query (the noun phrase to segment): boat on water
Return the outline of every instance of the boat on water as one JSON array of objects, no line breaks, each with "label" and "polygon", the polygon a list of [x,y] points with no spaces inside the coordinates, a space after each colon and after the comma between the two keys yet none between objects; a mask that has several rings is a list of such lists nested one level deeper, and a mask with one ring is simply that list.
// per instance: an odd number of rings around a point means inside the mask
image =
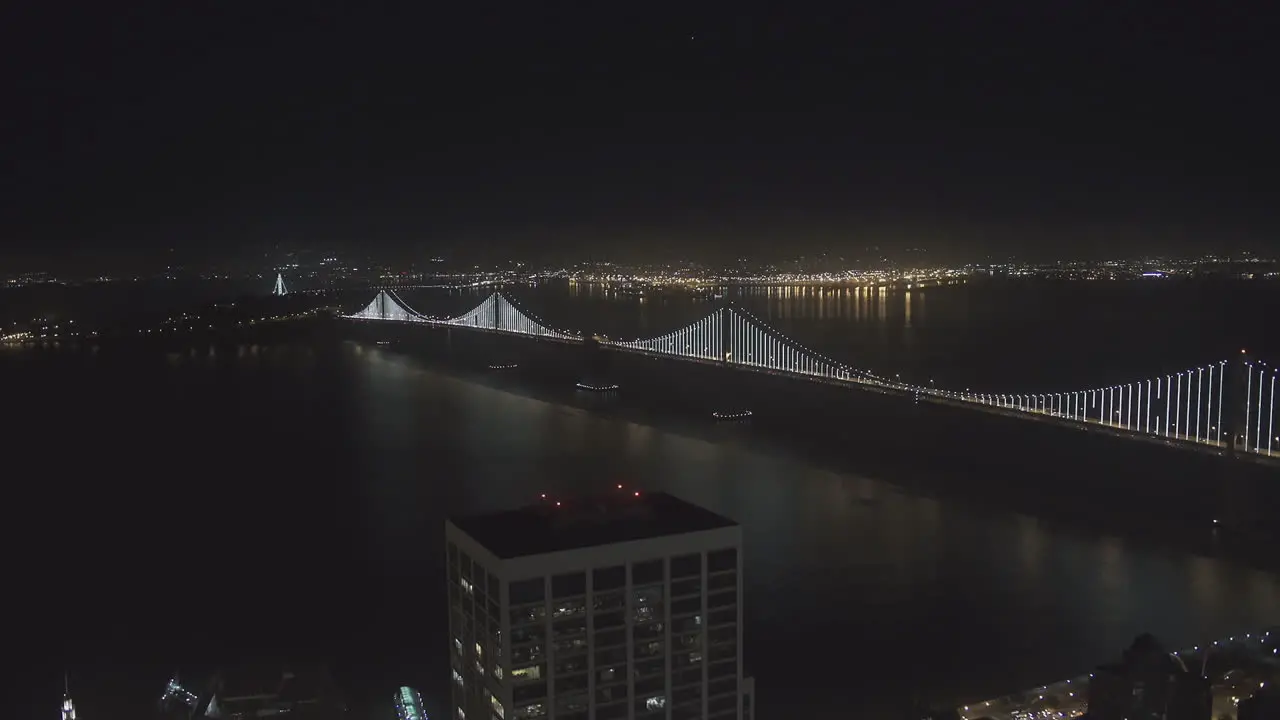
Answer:
[{"label": "boat on water", "polygon": [[737,411],[716,411],[712,413],[714,419],[719,422],[745,421],[750,419],[753,415],[750,410],[739,410]]}]

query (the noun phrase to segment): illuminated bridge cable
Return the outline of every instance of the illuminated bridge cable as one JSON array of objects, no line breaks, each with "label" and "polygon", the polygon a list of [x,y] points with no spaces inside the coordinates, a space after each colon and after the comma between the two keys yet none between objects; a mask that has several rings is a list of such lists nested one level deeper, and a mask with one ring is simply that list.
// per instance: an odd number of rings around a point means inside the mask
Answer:
[{"label": "illuminated bridge cable", "polygon": [[574,340],[580,339],[575,335],[567,332],[549,328],[542,322],[516,306],[503,293],[495,293],[497,331],[540,337]]},{"label": "illuminated bridge cable", "polygon": [[494,293],[474,308],[458,316],[441,321],[442,324],[479,329],[492,330],[496,329],[497,302],[498,294]]},{"label": "illuminated bridge cable", "polygon": [[612,345],[636,351],[708,360],[724,360],[723,339],[723,320],[724,310],[720,309],[684,327],[654,338],[611,342]]},{"label": "illuminated bridge cable", "polygon": [[[1101,388],[1066,392],[1010,395],[947,391],[902,384],[903,389],[910,388],[924,394],[934,395],[1031,414],[1044,415],[1135,433],[1223,447],[1222,407],[1225,393],[1227,361],[1221,361],[1155,378]],[[1245,415],[1255,417],[1254,426],[1244,441],[1245,449],[1255,452],[1266,452],[1266,444],[1261,433],[1261,413],[1274,414],[1274,404],[1252,389],[1252,367],[1248,367]],[[1276,373],[1272,370],[1267,377],[1274,380]],[[1260,369],[1257,374],[1260,381],[1264,377]]]},{"label": "illuminated bridge cable", "polygon": [[1243,450],[1273,456],[1280,453],[1280,442],[1276,438],[1275,416],[1277,408],[1276,399],[1277,369],[1256,361],[1246,361],[1246,384],[1244,404]]},{"label": "illuminated bridge cable", "polygon": [[414,310],[398,295],[394,289],[388,289],[385,291],[394,302],[394,304],[409,314],[411,321],[422,322],[426,322],[427,318]]},{"label": "illuminated bridge cable", "polygon": [[730,346],[727,358],[731,363],[761,368],[777,372],[834,379],[866,381],[872,376],[807,348],[746,312],[736,307],[726,309],[730,325]]},{"label": "illuminated bridge cable", "polygon": [[385,290],[378,293],[370,304],[360,311],[348,317],[355,319],[393,321],[419,322],[423,319],[415,313],[408,310]]}]

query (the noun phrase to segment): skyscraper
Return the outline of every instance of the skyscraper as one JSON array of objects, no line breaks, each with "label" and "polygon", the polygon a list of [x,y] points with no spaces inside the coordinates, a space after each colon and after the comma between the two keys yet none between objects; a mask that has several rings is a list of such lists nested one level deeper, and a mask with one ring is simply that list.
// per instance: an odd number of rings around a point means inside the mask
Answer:
[{"label": "skyscraper", "polygon": [[412,688],[403,685],[396,693],[395,704],[398,720],[428,720],[424,710],[420,694]]},{"label": "skyscraper", "polygon": [[640,493],[620,488],[608,496],[571,500],[546,499],[539,505],[512,511],[452,519],[446,525],[454,720],[521,720],[544,717],[557,720],[742,719],[745,693],[752,685],[742,672],[741,528],[733,521],[664,493]]},{"label": "skyscraper", "polygon": [[76,720],[76,711],[71,697],[69,693],[69,678],[64,673],[64,694],[61,706],[61,714],[62,720]]}]

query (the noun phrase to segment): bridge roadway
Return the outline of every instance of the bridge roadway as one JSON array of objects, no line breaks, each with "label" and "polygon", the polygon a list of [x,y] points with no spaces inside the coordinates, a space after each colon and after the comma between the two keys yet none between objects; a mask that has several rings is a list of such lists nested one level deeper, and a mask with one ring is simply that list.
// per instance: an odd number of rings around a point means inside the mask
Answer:
[{"label": "bridge roadway", "polygon": [[[921,391],[911,386],[875,382],[855,377],[840,378],[791,370],[780,370],[743,361],[731,362],[657,352],[602,341],[599,346],[610,350],[660,360],[676,361],[805,381],[838,388],[857,390],[972,411],[976,410],[991,415],[1038,422],[1125,439],[1137,439],[1148,443],[1226,457],[1229,451],[1227,444],[1178,435],[1162,436],[1134,432],[1117,423],[1106,423],[1096,420],[1081,420],[1057,413],[1013,408],[950,397],[942,393]],[[581,346],[585,339],[533,335],[491,328],[452,325],[445,321],[389,321],[447,329],[457,328],[498,336],[524,338],[553,342],[568,346]],[[1239,451],[1235,458],[1280,468],[1280,458]]]},{"label": "bridge roadway", "polygon": [[[1261,363],[1246,362],[1251,389],[1255,366],[1259,380],[1256,406],[1252,392],[1247,394],[1243,443],[1230,448],[1227,444],[1199,433],[1199,420],[1211,410],[1215,386],[1221,396],[1226,374],[1226,362],[1170,375],[1165,395],[1166,415],[1175,403],[1173,380],[1178,379],[1175,422],[1185,417],[1188,429],[1192,418],[1191,379],[1194,373],[1202,382],[1204,370],[1209,369],[1208,403],[1201,403],[1199,385],[1196,394],[1196,436],[1180,433],[1150,428],[1151,380],[1147,380],[1147,428],[1088,416],[1105,412],[1108,404],[1119,413],[1117,405],[1138,410],[1143,402],[1142,382],[1096,390],[1030,395],[1001,395],[948,391],[890,380],[853,368],[809,350],[746,313],[727,306],[686,327],[656,338],[622,343],[596,337],[601,346],[636,355],[673,359],[718,367],[726,367],[840,387],[851,388],[1008,417],[1034,421],[1221,456],[1233,456],[1270,466],[1280,466],[1280,459],[1272,448],[1276,380],[1280,374]],[[533,338],[576,347],[587,341],[579,332],[553,330],[514,306],[499,290],[475,308],[455,318],[429,318],[407,308],[393,294],[383,290],[365,310],[348,318],[452,328],[456,327],[498,335]],[[1271,396],[1266,447],[1262,443],[1263,383],[1266,371],[1271,373]],[[1086,414],[1081,406],[1096,394],[1097,402]],[[1252,428],[1246,421],[1251,410],[1258,421]],[[1186,376],[1186,403],[1182,403],[1182,378]],[[1216,387],[1213,369],[1221,367]],[[1132,405],[1136,389],[1137,405]]]},{"label": "bridge roadway", "polygon": [[[658,358],[676,358],[683,361],[808,381],[835,387],[848,388],[923,401],[938,405],[984,412],[988,414],[1051,424],[1087,432],[1093,432],[1125,439],[1137,439],[1150,443],[1222,456],[1227,455],[1227,444],[1196,440],[1188,436],[1173,436],[1165,437],[1133,432],[1119,424],[1090,420],[1081,420],[1049,412],[1021,410],[918,391],[909,386],[902,387],[854,378],[843,379],[768,368],[745,363],[731,363],[679,356],[611,346],[617,349]],[[1240,452],[1237,458],[1280,468],[1280,458]]]}]

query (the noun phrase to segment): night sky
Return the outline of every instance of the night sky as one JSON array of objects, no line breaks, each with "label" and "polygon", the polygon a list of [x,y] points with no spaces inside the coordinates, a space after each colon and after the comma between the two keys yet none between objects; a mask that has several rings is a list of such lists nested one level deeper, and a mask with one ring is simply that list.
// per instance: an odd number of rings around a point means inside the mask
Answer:
[{"label": "night sky", "polygon": [[54,254],[83,261],[167,251],[208,256],[276,243],[456,253],[487,259],[735,257],[925,245],[940,258],[994,252],[1043,256],[1275,247],[1279,218],[1275,19],[1256,15],[1252,3],[991,2],[775,4],[619,3],[346,3],[298,2],[12,2],[0,11],[5,149],[0,156],[0,255],[22,264]]}]

